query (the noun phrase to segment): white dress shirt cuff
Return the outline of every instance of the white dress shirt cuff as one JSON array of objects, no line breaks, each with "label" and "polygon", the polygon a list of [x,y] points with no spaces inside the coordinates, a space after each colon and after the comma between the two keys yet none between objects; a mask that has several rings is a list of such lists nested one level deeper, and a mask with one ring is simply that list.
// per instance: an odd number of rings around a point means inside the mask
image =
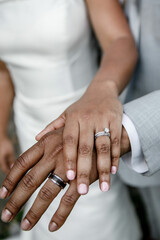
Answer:
[{"label": "white dress shirt cuff", "polygon": [[148,171],[148,166],[144,158],[138,134],[136,129],[133,123],[129,117],[125,114],[123,114],[123,117],[122,124],[124,127],[128,135],[130,141],[131,147],[131,152],[128,153],[122,156],[122,159],[126,165],[135,171],[139,173],[144,173]]}]

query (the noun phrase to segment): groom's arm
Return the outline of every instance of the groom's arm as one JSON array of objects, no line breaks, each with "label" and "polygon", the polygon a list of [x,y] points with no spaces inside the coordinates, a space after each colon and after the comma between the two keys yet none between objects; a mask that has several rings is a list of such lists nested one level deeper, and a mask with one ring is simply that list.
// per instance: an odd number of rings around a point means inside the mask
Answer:
[{"label": "groom's arm", "polygon": [[[134,156],[134,150],[131,158],[124,158],[126,163],[131,166],[132,169],[134,169],[134,164],[137,168],[137,163],[139,160],[138,164],[140,168],[141,163],[145,169],[145,162],[147,171],[141,171],[146,173],[144,175],[151,175],[160,170],[160,114],[160,90],[159,90],[145,96],[130,102],[124,105],[124,112],[129,118],[133,124],[138,134],[138,138],[135,143],[131,143],[131,148],[135,146],[135,145],[140,146],[139,152],[139,156]],[[137,142],[140,141],[140,144]]]}]

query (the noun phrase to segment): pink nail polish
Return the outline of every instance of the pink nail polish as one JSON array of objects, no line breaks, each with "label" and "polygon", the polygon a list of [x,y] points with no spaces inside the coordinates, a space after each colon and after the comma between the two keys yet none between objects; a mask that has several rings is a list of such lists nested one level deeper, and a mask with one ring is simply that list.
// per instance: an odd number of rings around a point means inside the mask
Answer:
[{"label": "pink nail polish", "polygon": [[26,219],[24,219],[21,224],[21,228],[24,230],[28,230],[29,229],[31,225],[29,221]]},{"label": "pink nail polish", "polygon": [[81,184],[78,186],[78,190],[79,194],[83,195],[86,194],[87,194],[88,190],[87,185],[85,184]]},{"label": "pink nail polish", "polygon": [[74,180],[75,178],[75,172],[72,170],[68,170],[67,173],[67,178],[70,180]]},{"label": "pink nail polish", "polygon": [[109,189],[109,184],[106,182],[102,182],[101,184],[101,188],[102,192],[107,192]]},{"label": "pink nail polish", "polygon": [[5,209],[2,213],[1,220],[4,222],[9,222],[12,216],[12,213],[7,209]]},{"label": "pink nail polish", "polygon": [[117,170],[117,167],[113,166],[111,168],[111,172],[112,174],[116,174]]},{"label": "pink nail polish", "polygon": [[2,199],[6,198],[8,191],[4,186],[0,189],[0,198]]},{"label": "pink nail polish", "polygon": [[57,230],[58,227],[56,223],[55,222],[51,222],[53,223],[50,223],[49,230],[52,232],[56,230]]}]

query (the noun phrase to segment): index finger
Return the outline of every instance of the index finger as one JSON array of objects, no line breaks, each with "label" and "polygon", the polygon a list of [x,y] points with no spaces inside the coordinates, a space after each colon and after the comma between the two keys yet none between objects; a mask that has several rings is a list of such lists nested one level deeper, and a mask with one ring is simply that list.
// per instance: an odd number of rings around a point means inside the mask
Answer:
[{"label": "index finger", "polygon": [[18,183],[28,170],[40,160],[43,155],[44,151],[43,141],[39,141],[41,142],[38,142],[25,152],[16,160],[14,165],[9,173],[3,182],[0,191],[0,198],[3,199],[9,196],[13,191]]}]

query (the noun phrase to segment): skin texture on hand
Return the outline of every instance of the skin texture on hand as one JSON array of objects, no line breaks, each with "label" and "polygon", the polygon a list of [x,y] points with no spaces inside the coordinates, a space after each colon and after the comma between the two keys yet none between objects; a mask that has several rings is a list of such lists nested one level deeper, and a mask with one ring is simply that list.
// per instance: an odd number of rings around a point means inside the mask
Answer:
[{"label": "skin texture on hand", "polygon": [[[39,142],[34,145],[19,157],[16,161],[13,167],[10,172],[7,176],[2,185],[0,192],[0,197],[4,199],[8,197],[13,193],[12,197],[10,199],[4,209],[2,213],[2,219],[4,222],[8,222],[12,220],[34,192],[44,181],[47,177],[50,172],[52,171],[63,179],[63,180],[68,181],[65,174],[63,155],[63,129],[58,129],[60,130],[53,131],[45,135]],[[21,226],[23,230],[31,230],[49,206],[60,191],[60,188],[49,179],[48,179],[40,190],[38,194],[36,199],[31,208],[22,221]],[[75,180],[69,182],[69,187],[66,192],[62,198],[59,206],[57,210],[54,214],[49,224],[49,230],[52,231],[58,230],[64,223],[72,210],[75,204],[80,196],[76,189],[77,182],[76,178]],[[92,170],[90,176],[90,184],[98,179],[98,173],[96,163],[96,152],[94,151],[92,155]],[[128,146],[121,146],[123,154],[129,151],[129,143],[127,143],[127,136],[123,127],[122,136],[125,138],[120,141]],[[31,170],[28,172],[29,168]]]},{"label": "skin texture on hand", "polygon": [[[99,174],[99,183],[101,191],[108,191],[110,187],[110,171],[114,174],[117,172],[119,163],[120,153],[120,148],[122,116],[123,112],[122,106],[118,98],[116,87],[112,82],[107,82],[103,84],[91,84],[84,95],[76,102],[66,109],[64,113],[57,119],[47,126],[46,129],[37,136],[37,141],[46,133],[59,127],[64,126],[63,141],[64,148],[63,149],[64,159],[66,174],[69,180],[73,180],[77,175],[77,189],[80,194],[86,194],[89,189],[89,179],[92,163],[92,156],[93,148],[96,148],[97,156],[97,166]],[[109,128],[111,137],[104,136],[98,137],[94,142],[94,137],[95,133],[103,131],[105,128]],[[94,96],[97,91],[96,97]]]}]

